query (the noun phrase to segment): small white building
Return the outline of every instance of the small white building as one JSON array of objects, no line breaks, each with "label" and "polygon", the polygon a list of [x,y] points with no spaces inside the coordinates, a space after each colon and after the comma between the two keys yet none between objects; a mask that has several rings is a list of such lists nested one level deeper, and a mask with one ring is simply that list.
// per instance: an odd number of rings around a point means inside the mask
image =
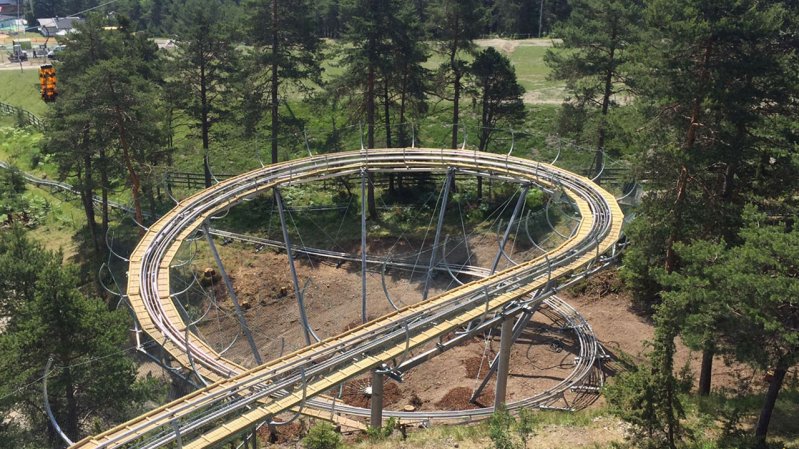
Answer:
[{"label": "small white building", "polygon": [[40,31],[43,36],[48,37],[62,36],[73,31],[75,24],[83,21],[83,19],[78,17],[58,17],[54,18],[41,18],[37,19]]}]

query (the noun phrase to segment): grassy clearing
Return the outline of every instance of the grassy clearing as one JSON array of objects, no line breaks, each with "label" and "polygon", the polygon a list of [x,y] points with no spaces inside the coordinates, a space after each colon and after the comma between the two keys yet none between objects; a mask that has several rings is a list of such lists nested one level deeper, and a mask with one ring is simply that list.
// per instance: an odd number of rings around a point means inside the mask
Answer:
[{"label": "grassy clearing", "polygon": [[63,250],[65,258],[69,259],[76,255],[79,250],[78,243],[75,239],[76,234],[82,227],[85,219],[79,203],[75,197],[61,193],[55,193],[33,186],[29,186],[24,196],[32,203],[40,207],[43,213],[36,226],[29,233],[40,242],[49,250]]},{"label": "grassy clearing", "polygon": [[553,81],[546,79],[550,72],[549,68],[544,62],[544,56],[550,48],[538,46],[518,46],[509,56],[511,61],[515,67],[518,79],[521,85],[528,91],[536,91],[540,89],[563,88],[563,83],[559,81]]},{"label": "grassy clearing", "polygon": [[55,164],[49,161],[49,157],[42,155],[39,148],[40,142],[43,137],[42,133],[30,127],[22,129],[9,126],[0,126],[0,160],[7,162],[16,166],[21,170],[32,174],[39,177],[48,177],[51,179],[57,178],[57,168]]},{"label": "grassy clearing", "polygon": [[[73,237],[83,224],[82,210],[75,197],[70,194],[56,193],[29,185],[24,195],[29,207],[30,224],[33,228],[31,234],[42,242],[46,248],[54,250],[63,248],[66,257],[72,257],[78,249]],[[0,126],[0,159],[36,176],[53,178],[56,173],[56,167],[39,156],[38,144],[43,135],[29,128],[23,129]]]},{"label": "grassy clearing", "polygon": [[25,70],[23,71],[11,70],[0,71],[0,101],[26,110],[40,116],[44,114],[49,106],[40,99],[38,72],[35,70]]}]

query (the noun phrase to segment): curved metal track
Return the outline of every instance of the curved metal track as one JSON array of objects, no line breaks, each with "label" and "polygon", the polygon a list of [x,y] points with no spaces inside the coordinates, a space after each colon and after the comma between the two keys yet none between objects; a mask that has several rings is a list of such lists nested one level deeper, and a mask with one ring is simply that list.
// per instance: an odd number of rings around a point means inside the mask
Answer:
[{"label": "curved metal track", "polygon": [[[333,406],[319,396],[348,380],[393,361],[401,367],[415,349],[417,353],[453,331],[470,323],[473,333],[496,324],[496,320],[518,313],[575,276],[586,275],[602,261],[600,256],[613,248],[621,233],[623,215],[613,196],[586,178],[548,164],[501,155],[460,150],[432,149],[391,149],[338,153],[282,163],[258,169],[225,181],[189,197],[151,226],[131,255],[128,276],[128,298],[143,331],[161,344],[182,366],[193,366],[210,385],[100,434],[80,440],[73,448],[125,447],[154,448],[179,440],[184,447],[195,448],[213,446],[284,411]],[[452,168],[463,174],[488,176],[504,180],[562,190],[577,205],[581,218],[575,232],[560,246],[542,256],[387,315],[249,370],[225,359],[197,338],[187,341],[186,327],[170,296],[170,266],[179,248],[210,217],[272,187],[303,183],[367,171],[403,173],[422,172],[445,172]],[[441,418],[469,420],[477,410]],[[358,414],[358,409],[338,405],[335,410]],[[333,412],[320,411],[316,414],[331,419]],[[417,419],[419,415],[408,415],[406,419]]]}]

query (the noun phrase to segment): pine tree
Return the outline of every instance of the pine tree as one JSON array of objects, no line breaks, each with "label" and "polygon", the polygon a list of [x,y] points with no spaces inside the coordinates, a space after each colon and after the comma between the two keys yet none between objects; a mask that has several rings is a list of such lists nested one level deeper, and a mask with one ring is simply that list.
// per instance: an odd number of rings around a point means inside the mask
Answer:
[{"label": "pine tree", "polygon": [[[344,74],[332,82],[329,89],[335,97],[345,97],[353,120],[365,117],[368,148],[376,148],[376,128],[379,118],[378,104],[382,101],[387,146],[393,146],[391,118],[394,97],[399,97],[400,135],[401,144],[407,144],[408,136],[403,123],[409,109],[424,110],[424,87],[426,72],[421,64],[427,55],[421,41],[422,33],[410,4],[396,0],[354,0],[347,5],[346,12],[349,18],[343,40],[348,46],[344,51],[341,65],[345,67]],[[367,199],[370,218],[377,219],[377,212],[374,195],[373,176],[370,172]]]},{"label": "pine tree", "polygon": [[700,240],[687,246],[678,243],[675,247],[680,256],[682,266],[679,272],[663,273],[657,279],[665,289],[662,295],[662,304],[658,305],[659,310],[669,309],[674,316],[679,318],[679,332],[686,344],[692,349],[702,351],[703,357],[700,370],[699,387],[699,395],[706,395],[710,392],[712,380],[712,357],[717,354],[730,352],[732,347],[723,345],[721,332],[728,308],[729,297],[715,287],[724,281],[725,273],[719,269],[719,264],[724,257],[725,243]]},{"label": "pine tree", "polygon": [[45,149],[56,157],[62,176],[73,174],[79,180],[82,202],[97,254],[102,253],[102,246],[96,227],[93,200],[96,188],[101,188],[102,198],[103,233],[108,229],[108,195],[116,176],[124,176],[131,190],[136,219],[141,223],[143,219],[142,197],[149,199],[151,212],[154,208],[154,179],[143,179],[141,167],[161,164],[168,156],[163,148],[164,138],[163,116],[160,105],[161,73],[160,58],[155,45],[144,35],[131,33],[124,17],[117,17],[118,30],[104,30],[105,19],[95,15],[79,26],[80,31],[68,37],[63,63],[60,69],[61,93],[50,120]]},{"label": "pine tree", "polygon": [[36,281],[45,261],[43,247],[37,242],[31,241],[22,227],[14,224],[9,231],[0,232],[0,284],[0,318],[11,318],[15,316],[16,312],[34,299]]},{"label": "pine tree", "polygon": [[[41,246],[16,233],[9,238],[17,249],[0,247],[0,259],[19,255],[20,250],[35,255],[30,262],[37,264],[32,298],[18,306],[0,337],[0,369],[3,373],[0,383],[0,409],[6,417],[12,411],[21,414],[39,439],[48,434],[52,442],[56,439],[41,408],[42,396],[40,379],[48,359],[53,358],[53,367],[48,379],[48,401],[62,429],[74,442],[85,436],[89,422],[113,423],[128,417],[149,394],[143,386],[136,383],[136,369],[133,360],[127,357],[123,348],[127,343],[127,317],[123,311],[109,312],[105,303],[98,299],[85,297],[78,288],[77,266],[62,266],[62,254],[43,251]],[[17,268],[0,265],[0,278],[6,279],[21,272]]]},{"label": "pine tree", "polygon": [[[307,0],[251,0],[246,7],[251,13],[248,18],[247,23],[250,38],[256,49],[250,70],[250,82],[253,86],[249,103],[257,107],[265,102],[269,106],[271,122],[271,160],[273,164],[278,162],[278,141],[280,134],[280,111],[281,95],[286,95],[286,88],[290,87],[299,91],[308,90],[305,83],[308,79],[317,81],[321,71],[319,57],[321,41],[315,33],[316,27],[313,3]],[[261,92],[268,92],[267,100],[260,98]]]},{"label": "pine tree", "polygon": [[179,104],[198,125],[201,135],[203,155],[203,167],[206,187],[210,187],[212,180],[209,159],[210,144],[212,139],[211,129],[225,114],[232,88],[232,76],[237,69],[238,51],[235,44],[236,34],[233,30],[232,20],[228,11],[236,5],[218,0],[187,0],[176,15],[176,42],[177,48],[171,58],[175,76],[170,87],[180,92]]},{"label": "pine tree", "polygon": [[[517,82],[515,71],[509,59],[490,46],[477,55],[470,68],[470,72],[474,79],[480,112],[479,147],[480,151],[487,151],[492,136],[495,130],[500,124],[513,125],[522,121],[525,115],[525,110],[522,98],[525,89]],[[478,201],[482,199],[482,177],[478,177],[477,192]]]},{"label": "pine tree", "polygon": [[492,47],[488,47],[477,55],[470,69],[476,85],[481,117],[480,121],[479,148],[482,152],[487,150],[494,129],[501,123],[516,124],[524,119],[524,105],[522,99],[525,90],[517,81],[515,71],[509,59],[497,51]]},{"label": "pine tree", "polygon": [[608,129],[608,116],[611,108],[617,105],[613,98],[625,87],[626,79],[623,67],[629,60],[628,46],[640,27],[641,13],[639,2],[632,0],[582,0],[571,3],[572,12],[568,20],[556,29],[562,43],[557,45],[557,50],[547,50],[545,61],[552,70],[550,78],[566,81],[566,89],[575,97],[576,109],[582,112],[598,106],[600,116],[596,134],[596,154],[593,165],[595,175],[601,174],[604,162],[603,156],[606,149]]},{"label": "pine tree", "polygon": [[776,223],[749,207],[744,213],[745,225],[740,234],[741,243],[735,246],[698,240],[690,245],[674,245],[682,265],[681,274],[673,273],[664,279],[665,284],[673,290],[664,295],[664,301],[659,310],[670,309],[672,316],[679,316],[681,332],[688,342],[704,346],[710,340],[740,361],[762,370],[771,370],[773,374],[755,430],[755,437],[760,445],[764,444],[773,410],[788,368],[799,362],[799,275],[794,264],[799,258],[799,229],[790,230],[786,223]]},{"label": "pine tree", "polygon": [[[430,19],[435,48],[447,59],[439,68],[439,78],[443,81],[439,87],[439,96],[453,101],[453,110],[451,148],[457,148],[459,140],[460,107],[464,78],[467,74],[469,66],[467,56],[475,53],[475,45],[473,40],[478,37],[484,26],[487,18],[487,13],[483,6],[483,2],[476,0],[437,0],[431,3]],[[446,85],[451,86],[451,92],[446,92]]]},{"label": "pine tree", "polygon": [[662,264],[669,273],[680,266],[673,245],[689,238],[708,238],[719,234],[730,242],[737,238],[741,211],[748,197],[766,205],[790,190],[796,184],[773,185],[765,175],[773,171],[793,172],[797,164],[783,156],[796,140],[796,131],[791,129],[789,117],[796,114],[796,104],[781,99],[797,96],[797,82],[787,74],[798,64],[796,52],[785,52],[796,40],[795,35],[781,31],[789,28],[796,6],[789,2],[723,1],[692,2],[654,1],[646,4],[643,38],[636,46],[635,88],[648,123],[642,133],[647,139],[641,143],[656,149],[641,155],[639,171],[646,174],[654,193],[646,198],[639,214],[640,219],[628,233],[635,243],[627,255],[624,272],[642,301],[651,304],[657,302],[656,293],[659,289],[651,267]]}]

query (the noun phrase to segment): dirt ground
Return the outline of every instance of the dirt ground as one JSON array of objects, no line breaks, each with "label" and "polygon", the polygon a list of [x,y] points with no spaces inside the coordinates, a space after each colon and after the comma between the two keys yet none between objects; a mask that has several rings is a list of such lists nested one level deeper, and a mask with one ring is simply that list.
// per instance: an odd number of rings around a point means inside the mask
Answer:
[{"label": "dirt ground", "polygon": [[[267,360],[302,347],[305,342],[285,253],[235,243],[219,247],[263,358]],[[388,410],[411,410],[464,409],[478,407],[468,400],[487,371],[489,362],[499,348],[498,334],[490,337],[476,337],[405,373],[403,383],[386,380],[384,404]],[[577,309],[590,324],[601,343],[611,356],[642,360],[647,341],[653,337],[653,326],[646,318],[631,308],[629,298],[620,293],[617,273],[612,269],[595,277],[582,287],[561,293],[560,297]],[[361,288],[359,264],[347,262],[339,264],[301,257],[297,260],[298,275],[311,325],[317,335],[324,339],[361,323]],[[513,346],[507,400],[513,401],[529,397],[553,387],[571,371],[578,349],[572,336],[556,327],[543,314],[537,313],[525,332]],[[211,288],[221,309],[210,308],[200,328],[204,338],[220,351],[234,342],[225,356],[247,366],[254,366],[253,355],[239,331],[230,300],[219,282]],[[576,447],[621,440],[625,434],[625,425],[617,420],[602,417],[605,421],[592,424],[590,436],[579,430],[553,429],[535,439],[546,447]],[[398,307],[421,300],[425,273],[390,270],[385,277],[386,289]],[[367,285],[367,307],[369,320],[394,310],[386,299],[380,272],[369,271]],[[756,380],[755,374],[741,367],[730,367],[718,359],[714,365],[714,388]],[[343,386],[341,400],[352,405],[369,407],[369,377],[361,377]],[[604,403],[600,396],[590,393],[578,396],[572,393],[553,405],[557,407],[592,407]],[[488,266],[493,258],[492,239],[470,242],[477,265]],[[675,365],[679,368],[689,361],[694,373],[699,371],[700,354],[691,353],[680,344]],[[430,297],[450,287],[454,283],[446,273],[434,276]],[[494,393],[492,378],[476,404],[491,405]],[[387,241],[370,242],[369,253],[377,254],[393,246]],[[519,246],[511,256],[517,261],[532,256],[529,249]],[[210,259],[199,257],[193,268],[200,272],[213,265]],[[605,365],[605,375],[613,375],[621,365],[612,361]],[[208,306],[206,302],[193,305],[199,314]]]},{"label": "dirt ground", "polygon": [[507,53],[512,53],[516,48],[525,46],[546,47],[552,47],[554,43],[561,41],[558,39],[542,38],[538,39],[534,38],[528,39],[510,39],[494,38],[492,39],[478,39],[474,41],[478,46],[485,47],[492,47],[500,49]]},{"label": "dirt ground", "polygon": [[[256,251],[251,245],[231,244],[220,249],[262,356],[266,360],[301,348],[305,343],[285,253],[271,250]],[[480,384],[499,345],[497,331],[490,337],[477,337],[405,373],[403,382],[396,385],[397,398],[384,401],[388,409],[435,410],[449,408],[472,408],[475,404],[456,399],[468,390],[470,394]],[[298,256],[297,269],[309,321],[314,332],[323,340],[361,323],[361,288],[359,264],[347,262],[340,264]],[[510,401],[522,399],[552,388],[571,371],[578,350],[572,336],[559,330],[543,314],[536,314],[525,332],[513,347],[508,393]],[[629,307],[629,299],[604,284],[615,282],[615,274],[611,272],[601,275],[578,293],[566,292],[560,295],[585,317],[610,355],[624,354],[635,359],[642,360],[646,340],[652,338],[652,324]],[[200,329],[204,338],[220,351],[234,343],[224,355],[246,366],[254,366],[254,360],[249,347],[241,336],[231,303],[219,282],[213,290],[221,310],[211,307]],[[394,270],[387,273],[384,282],[391,298],[399,307],[421,300],[425,273]],[[369,271],[367,283],[367,312],[370,320],[393,310],[385,296],[381,273]],[[724,365],[721,360],[715,364],[715,385],[734,384],[752,374]],[[368,406],[368,396],[362,393],[369,379],[356,379],[344,387],[344,401],[354,405]],[[487,243],[476,240],[471,246],[477,264],[487,266],[493,258],[493,251]],[[450,287],[454,282],[445,274],[437,274],[432,284],[430,297]],[[691,354],[681,346],[675,366],[681,366],[690,359],[694,371],[698,370],[699,354]],[[369,252],[376,254],[390,246],[388,242],[377,241],[370,244]],[[486,391],[478,402],[489,406],[493,398],[493,391]],[[209,260],[200,259],[195,268],[199,271],[213,266]],[[513,257],[524,258],[526,248],[518,248]],[[613,375],[617,365],[608,364],[606,374]],[[570,407],[570,397],[557,406]],[[207,303],[196,306],[200,311],[210,307]]]}]

